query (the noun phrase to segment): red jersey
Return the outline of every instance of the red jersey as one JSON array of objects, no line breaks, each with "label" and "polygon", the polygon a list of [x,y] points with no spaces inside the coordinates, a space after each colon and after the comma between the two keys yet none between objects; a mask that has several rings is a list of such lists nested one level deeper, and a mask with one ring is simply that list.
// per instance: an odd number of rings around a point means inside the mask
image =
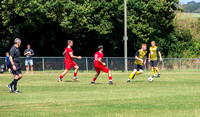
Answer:
[{"label": "red jersey", "polygon": [[101,65],[103,64],[99,63],[99,59],[101,59],[102,61],[104,54],[101,52],[99,51],[95,53],[94,56],[94,66],[96,67],[103,66]]},{"label": "red jersey", "polygon": [[65,55],[66,53],[65,58],[65,60],[68,60],[73,61],[73,59],[70,55],[71,52],[73,55],[73,51],[71,47],[69,46],[68,45],[65,49]]}]

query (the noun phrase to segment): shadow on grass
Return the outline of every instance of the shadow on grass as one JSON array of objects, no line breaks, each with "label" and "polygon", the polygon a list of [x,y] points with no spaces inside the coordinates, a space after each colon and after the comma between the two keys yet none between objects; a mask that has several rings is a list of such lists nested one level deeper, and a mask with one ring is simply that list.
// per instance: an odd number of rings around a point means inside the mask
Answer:
[{"label": "shadow on grass", "polygon": [[136,82],[146,82],[144,81],[133,81]]},{"label": "shadow on grass", "polygon": [[63,81],[66,82],[74,82],[70,80],[65,80],[67,81]]}]

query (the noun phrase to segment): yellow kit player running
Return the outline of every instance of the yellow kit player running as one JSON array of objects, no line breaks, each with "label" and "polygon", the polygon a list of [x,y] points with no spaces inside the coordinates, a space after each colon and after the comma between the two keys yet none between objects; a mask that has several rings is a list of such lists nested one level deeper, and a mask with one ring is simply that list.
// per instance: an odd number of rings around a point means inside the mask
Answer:
[{"label": "yellow kit player running", "polygon": [[155,69],[157,71],[158,75],[159,78],[160,76],[161,75],[157,66],[157,58],[159,53],[160,60],[162,63],[162,58],[160,50],[156,45],[155,47],[155,41],[152,41],[151,44],[149,55],[149,59],[148,60],[151,66],[153,75],[152,77],[155,78],[156,77],[155,73]]},{"label": "yellow kit player running", "polygon": [[134,69],[132,73],[131,73],[127,82],[130,82],[131,79],[134,79],[135,75],[139,75],[143,73],[143,65],[146,65],[146,56],[145,56],[147,52],[146,49],[147,49],[147,45],[146,44],[142,44],[142,48],[136,52],[135,56]]}]

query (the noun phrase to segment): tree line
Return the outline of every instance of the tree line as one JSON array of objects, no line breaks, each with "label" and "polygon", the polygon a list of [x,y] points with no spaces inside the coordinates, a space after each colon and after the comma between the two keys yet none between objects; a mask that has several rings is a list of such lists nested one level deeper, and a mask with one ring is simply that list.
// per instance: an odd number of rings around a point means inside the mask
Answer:
[{"label": "tree line", "polygon": [[[83,56],[93,56],[94,52],[97,51],[97,45],[101,44],[104,45],[105,51],[105,56],[124,56],[124,46],[123,42],[124,28],[124,8],[122,0],[30,0],[26,1],[22,0],[1,0],[0,5],[0,55],[3,56],[5,52],[9,50],[13,43],[13,38],[18,37],[22,39],[22,45],[21,50],[25,49],[27,44],[31,44],[36,56],[61,56],[64,49],[67,45],[67,40],[69,39],[74,40],[74,53]],[[150,41],[155,40],[162,51],[164,57],[199,57],[199,42],[194,40],[190,33],[186,30],[181,31],[177,29],[173,22],[176,15],[178,0],[128,0],[127,7],[128,14],[127,18],[128,22],[128,56],[130,57],[134,56],[135,52],[140,48],[142,43],[147,43],[150,47]],[[187,50],[187,54],[183,52]]]}]

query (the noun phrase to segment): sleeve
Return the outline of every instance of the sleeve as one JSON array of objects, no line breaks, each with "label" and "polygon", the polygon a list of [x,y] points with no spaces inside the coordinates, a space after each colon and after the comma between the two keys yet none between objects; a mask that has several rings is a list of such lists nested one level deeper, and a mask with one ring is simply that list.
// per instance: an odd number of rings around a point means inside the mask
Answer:
[{"label": "sleeve", "polygon": [[28,51],[24,50],[24,54],[25,53]]},{"label": "sleeve", "polygon": [[6,62],[7,61],[7,57],[5,57]]},{"label": "sleeve", "polygon": [[73,53],[72,49],[71,48],[69,49],[68,50],[69,53]]},{"label": "sleeve", "polygon": [[32,49],[31,53],[32,51],[32,55],[34,55],[34,51]]},{"label": "sleeve", "polygon": [[157,46],[157,52],[160,52],[160,50]]},{"label": "sleeve", "polygon": [[16,51],[12,48],[10,51],[10,56],[13,57],[15,52]]},{"label": "sleeve", "polygon": [[135,55],[136,56],[140,55],[139,54],[139,51],[137,51]]},{"label": "sleeve", "polygon": [[99,59],[103,60],[101,59],[103,59],[103,54],[100,54]]}]

